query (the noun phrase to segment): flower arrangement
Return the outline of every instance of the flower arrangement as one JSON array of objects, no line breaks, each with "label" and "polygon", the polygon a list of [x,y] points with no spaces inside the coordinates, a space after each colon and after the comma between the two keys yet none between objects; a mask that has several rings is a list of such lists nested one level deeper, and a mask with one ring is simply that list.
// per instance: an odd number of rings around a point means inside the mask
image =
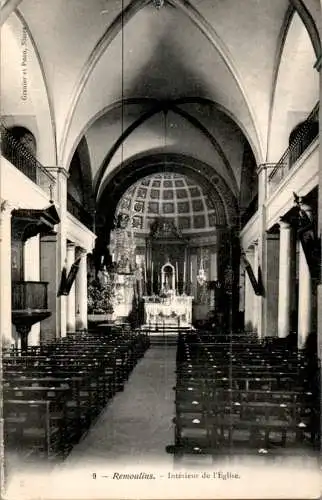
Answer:
[{"label": "flower arrangement", "polygon": [[112,282],[101,283],[98,279],[94,279],[88,286],[88,314],[113,314],[114,310],[112,303],[112,300],[114,296],[114,290]]}]

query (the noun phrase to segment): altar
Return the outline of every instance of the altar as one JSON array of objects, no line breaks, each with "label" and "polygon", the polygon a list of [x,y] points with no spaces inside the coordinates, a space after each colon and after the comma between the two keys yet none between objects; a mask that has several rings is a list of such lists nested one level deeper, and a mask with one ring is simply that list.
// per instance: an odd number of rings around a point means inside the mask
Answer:
[{"label": "altar", "polygon": [[169,296],[152,296],[144,297],[145,326],[149,327],[151,329],[157,329],[169,327],[191,327],[192,315],[192,303],[193,297],[185,295],[171,295]]},{"label": "altar", "polygon": [[162,266],[160,278],[161,288],[159,295],[154,294],[150,296],[144,296],[144,306],[145,326],[151,330],[170,327],[183,328],[191,327],[192,321],[192,303],[193,297],[185,294],[186,293],[179,294],[177,290],[177,273],[175,267],[168,261]]}]

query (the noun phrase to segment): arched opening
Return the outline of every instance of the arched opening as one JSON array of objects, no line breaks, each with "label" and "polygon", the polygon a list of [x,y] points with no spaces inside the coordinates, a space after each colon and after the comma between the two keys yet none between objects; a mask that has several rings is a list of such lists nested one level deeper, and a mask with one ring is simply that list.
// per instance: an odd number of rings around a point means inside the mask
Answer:
[{"label": "arched opening", "polygon": [[2,125],[1,127],[2,137],[2,145],[1,147],[3,156],[17,168],[21,171],[28,177],[35,182],[37,182],[37,165],[38,163],[36,159],[37,153],[37,145],[35,137],[29,129],[21,126],[16,126],[8,128]]},{"label": "arched opening", "polygon": [[24,127],[18,126],[14,126],[9,129],[9,131],[14,139],[15,139],[21,143],[25,149],[26,148],[36,159],[37,155],[37,145],[35,137],[32,133],[31,131]]},{"label": "arched opening", "polygon": [[95,205],[93,196],[92,179],[90,160],[86,139],[82,138],[72,158],[69,169],[69,177],[67,183],[67,203],[68,211],[88,227],[92,229],[94,221],[93,218]]},{"label": "arched opening", "polygon": [[309,34],[299,15],[295,12],[287,29],[283,46],[277,63],[275,84],[273,90],[270,129],[268,141],[268,151],[267,158],[270,163],[278,161],[288,146],[288,139],[295,126],[307,119],[314,110],[319,98],[319,74],[314,67],[316,61],[316,57]]},{"label": "arched opening", "polygon": [[[160,294],[162,286],[162,268],[169,260],[175,269],[178,294],[187,293],[194,297],[192,318],[196,323],[207,322],[211,313],[221,311],[221,321],[227,323],[231,312],[227,298],[227,274],[233,275],[229,290],[232,295],[233,320],[237,323],[238,296],[237,292],[239,279],[237,254],[239,250],[238,238],[232,229],[237,230],[239,217],[238,202],[222,178],[210,167],[195,159],[173,154],[157,154],[153,156],[139,157],[124,165],[105,181],[97,206],[96,229],[98,236],[95,252],[96,266],[98,270],[102,265],[111,266],[114,257],[109,251],[110,235],[114,227],[114,221],[121,217],[129,221],[127,231],[132,233],[136,248],[136,263],[147,282],[147,295]],[[206,276],[205,282],[198,282],[199,269],[204,269]],[[216,282],[222,283],[224,288],[214,287]]]},{"label": "arched opening", "polygon": [[318,113],[314,112],[307,120],[301,122],[293,128],[290,134],[289,139],[290,161],[290,167],[293,165],[306,149],[319,134],[319,128]]}]

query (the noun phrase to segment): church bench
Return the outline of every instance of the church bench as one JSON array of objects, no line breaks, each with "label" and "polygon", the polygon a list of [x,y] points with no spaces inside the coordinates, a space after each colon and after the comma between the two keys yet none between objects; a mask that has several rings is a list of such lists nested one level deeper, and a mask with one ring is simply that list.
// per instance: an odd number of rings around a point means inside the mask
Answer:
[{"label": "church bench", "polygon": [[[73,443],[77,442],[81,435],[90,425],[93,419],[104,406],[103,401],[97,399],[97,394],[92,391],[92,378],[85,376],[60,378],[53,377],[49,379],[45,377],[42,379],[38,377],[30,379],[16,379],[12,381],[10,388],[5,386],[4,393],[5,400],[14,399],[41,400],[49,399],[53,401],[61,401],[64,409],[65,423],[68,438],[66,442]],[[62,402],[61,397],[61,393],[65,393]]]},{"label": "church bench", "polygon": [[245,378],[257,380],[259,378],[275,379],[276,384],[278,384],[286,389],[288,385],[293,385],[292,389],[296,387],[309,388],[309,382],[304,373],[293,371],[281,371],[265,368],[259,369],[243,368],[232,366],[224,366],[223,368],[219,368],[210,366],[203,366],[203,367],[183,369],[178,369],[176,376],[182,380],[188,380],[192,378],[203,378],[214,381],[227,376],[229,379],[236,380]]},{"label": "church bench", "polygon": [[64,403],[69,412],[69,417],[73,408],[75,409],[74,416],[81,424],[81,420],[85,418],[91,408],[95,407],[97,403],[94,399],[94,395],[89,392],[90,382],[88,385],[89,377],[84,374],[73,375],[70,373],[65,374],[60,372],[58,376],[54,374],[42,377],[41,373],[36,376],[16,375],[13,377],[7,376],[4,380],[4,387],[7,387],[11,390],[15,389],[15,396],[17,396],[17,391],[23,391],[28,396],[33,390],[39,393],[43,392],[43,396],[48,398],[48,392],[53,400],[59,398],[59,393],[68,390],[64,399]]},{"label": "church bench", "polygon": [[272,363],[271,360],[267,360],[258,358],[231,357],[228,355],[223,356],[208,354],[204,356],[196,359],[187,355],[185,360],[179,361],[177,371],[183,371],[186,369],[193,369],[196,371],[205,367],[227,369],[231,367],[236,370],[241,369],[247,369],[255,371],[260,371],[265,369],[288,373],[292,374],[296,372],[300,375],[305,376],[305,372],[307,369],[305,364],[300,364],[295,361],[279,362]]},{"label": "church bench", "polygon": [[[288,405],[288,409],[296,410],[303,426],[300,430],[294,425],[292,431],[288,429],[289,435],[294,435],[293,429],[297,429],[297,439],[302,435],[310,436],[319,436],[318,425],[317,390],[312,387],[312,374],[315,368],[312,362],[308,363],[307,357],[296,348],[286,353],[279,345],[275,349],[272,343],[268,345],[261,341],[254,342],[234,344],[232,337],[223,341],[223,336],[218,343],[208,335],[195,335],[179,336],[177,358],[177,377],[176,398],[177,414],[187,412],[201,408],[205,409],[214,393],[226,393],[226,398],[223,402],[217,401],[218,409],[227,403],[231,414],[238,414],[238,409],[246,407],[249,416],[253,414],[256,407],[265,409],[264,416],[267,412],[278,417],[279,412],[283,412],[284,405]],[[241,394],[245,392],[258,400],[249,401],[239,400],[235,401],[237,409],[229,406],[233,401],[234,394]],[[186,391],[190,386],[193,390],[190,401]],[[290,398],[294,397],[294,389],[296,389],[296,403],[291,403]],[[263,416],[257,408],[257,418],[263,420]],[[244,435],[246,429],[239,429]],[[198,385],[201,379],[203,384]],[[203,390],[208,385],[208,390]],[[227,388],[227,378],[229,383]]]},{"label": "church bench", "polygon": [[284,402],[265,401],[265,397],[260,401],[224,401],[219,404],[218,399],[214,402],[207,396],[202,397],[194,395],[200,399],[188,398],[186,393],[182,398],[176,399],[175,438],[176,445],[183,452],[194,452],[196,448],[200,451],[211,453],[221,447],[233,447],[242,444],[258,448],[262,446],[268,447],[273,445],[285,446],[303,440],[307,432],[311,433],[310,424],[306,422],[299,410],[294,394],[290,402],[288,397]]},{"label": "church bench", "polygon": [[77,438],[73,434],[73,429],[78,429],[78,439],[116,391],[122,389],[125,381],[137,361],[144,353],[148,345],[147,336],[123,336],[119,338],[102,340],[99,336],[88,337],[86,335],[45,345],[36,350],[29,350],[27,356],[18,351],[6,353],[4,360],[4,369],[6,380],[12,386],[22,390],[22,392],[6,393],[6,400],[16,400],[19,394],[22,399],[31,401],[36,400],[36,390],[39,400],[45,401],[49,396],[56,400],[58,396],[58,389],[62,386],[70,390],[68,397],[64,402],[63,407],[66,428],[68,428],[69,442],[76,442]]},{"label": "church bench", "polygon": [[5,446],[19,450],[23,453],[28,452],[41,454],[48,459],[52,459],[65,456],[67,452],[67,445],[65,427],[65,417],[64,410],[58,402],[51,400],[37,399],[30,399],[26,398],[10,399],[4,399],[3,405]]}]

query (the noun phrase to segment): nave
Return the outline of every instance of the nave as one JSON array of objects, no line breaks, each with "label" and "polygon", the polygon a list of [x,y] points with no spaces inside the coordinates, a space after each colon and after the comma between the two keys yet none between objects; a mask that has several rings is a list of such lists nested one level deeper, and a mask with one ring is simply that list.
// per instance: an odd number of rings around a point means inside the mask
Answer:
[{"label": "nave", "polygon": [[65,462],[65,466],[73,468],[85,464],[119,464],[130,463],[141,464],[157,462],[171,467],[172,457],[166,453],[165,444],[173,441],[174,429],[173,421],[175,376],[176,356],[176,342],[175,337],[168,342],[158,343],[152,340],[150,348],[146,352],[143,358],[139,361],[125,386],[124,391],[116,394],[111,403],[107,405],[98,419],[81,442],[75,446]]},{"label": "nave", "polygon": [[314,489],[317,480],[320,439],[319,422],[319,392],[317,358],[275,339],[259,340],[250,334],[223,334],[203,330],[187,330],[170,335],[148,335],[139,331],[129,332],[101,327],[99,331],[69,336],[53,344],[30,350],[23,356],[15,350],[4,354],[5,461],[8,484],[17,484],[17,478],[37,475],[38,488],[41,476],[50,480],[75,476],[80,480],[113,477],[114,473],[164,471],[162,478],[172,474],[223,467],[235,472],[244,467],[246,472],[257,468],[267,472],[273,468],[278,474],[311,472]]},{"label": "nave", "polygon": [[280,339],[267,339],[261,341],[250,334],[234,334],[227,335],[199,330],[187,330],[171,336],[153,336],[140,332],[105,331],[101,326],[100,331],[67,337],[50,345],[32,348],[22,355],[15,349],[4,354],[4,405],[6,450],[17,449],[29,459],[38,456],[49,460],[68,457],[68,463],[83,460],[145,460],[147,456],[158,460],[168,452],[177,461],[187,454],[216,456],[242,453],[269,454],[273,456],[284,454],[311,453],[320,447],[318,361],[315,354],[292,347]]}]

